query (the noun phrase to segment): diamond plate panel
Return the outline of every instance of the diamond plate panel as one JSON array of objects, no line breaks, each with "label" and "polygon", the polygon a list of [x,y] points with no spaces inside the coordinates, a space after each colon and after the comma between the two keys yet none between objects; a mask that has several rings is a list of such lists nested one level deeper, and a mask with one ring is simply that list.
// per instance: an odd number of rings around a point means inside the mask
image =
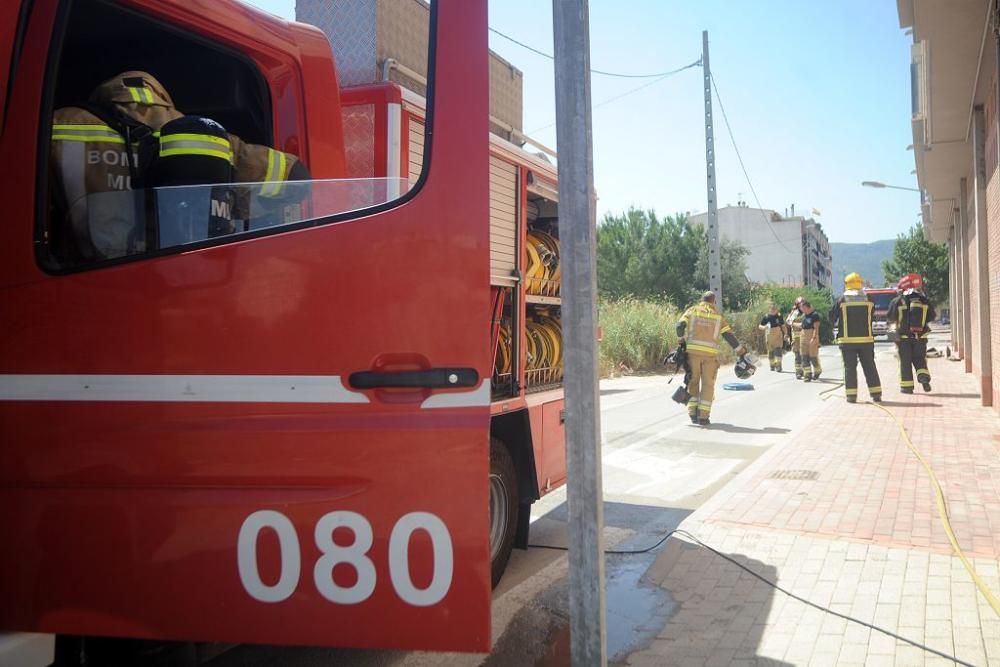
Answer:
[{"label": "diamond plate panel", "polygon": [[377,0],[296,0],[296,20],[316,26],[326,34],[331,43],[338,70],[340,84],[344,86],[370,83],[378,79],[376,67],[376,24]]},{"label": "diamond plate panel", "polygon": [[345,107],[343,111],[343,123],[345,139],[345,153],[348,176],[352,178],[372,178],[375,174],[374,140],[375,134],[375,116],[374,105],[368,104]]}]

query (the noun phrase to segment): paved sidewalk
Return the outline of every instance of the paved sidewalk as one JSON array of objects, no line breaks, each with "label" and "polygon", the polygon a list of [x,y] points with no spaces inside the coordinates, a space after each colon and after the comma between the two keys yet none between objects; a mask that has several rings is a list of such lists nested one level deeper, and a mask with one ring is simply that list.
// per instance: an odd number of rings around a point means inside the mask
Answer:
[{"label": "paved sidewalk", "polygon": [[[1000,666],[1000,621],[952,551],[937,513],[930,480],[889,416],[870,405],[845,403],[842,388],[832,392],[811,427],[768,452],[682,524],[683,528],[767,578],[816,603],[882,627],[970,664]],[[667,588],[680,608],[649,648],[628,656],[623,665],[914,665],[953,664],[950,660],[807,606],[776,591],[735,566],[690,543],[672,540],[645,577],[646,583]],[[894,355],[883,352],[878,361],[887,407],[903,420],[911,439],[933,467],[946,496],[954,532],[984,583],[1000,596],[1000,419],[991,409],[980,407],[974,379],[957,363],[941,358],[929,359],[934,392],[903,396],[898,389]],[[931,342],[944,349],[943,339]]]}]

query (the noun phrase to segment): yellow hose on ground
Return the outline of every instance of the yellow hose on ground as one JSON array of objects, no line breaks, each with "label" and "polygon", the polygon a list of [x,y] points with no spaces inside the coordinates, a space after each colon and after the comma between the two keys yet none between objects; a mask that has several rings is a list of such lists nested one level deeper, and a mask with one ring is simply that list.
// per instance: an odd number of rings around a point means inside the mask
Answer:
[{"label": "yellow hose on ground", "polygon": [[[889,409],[878,403],[871,404],[889,415],[897,425],[902,436],[908,447],[924,468],[930,479],[935,494],[937,507],[940,519],[953,550],[971,577],[974,583],[995,613],[1000,617],[1000,600],[981,579],[973,566],[965,554],[954,533],[950,520],[946,500],[935,473],[932,467],[916,447],[909,436],[902,421]],[[827,394],[843,386],[842,382],[820,393],[824,401],[828,398]]]},{"label": "yellow hose on ground", "polygon": [[913,443],[908,434],[902,421],[887,408],[877,403],[873,403],[874,407],[878,408],[890,416],[897,425],[908,447],[924,467],[931,481],[935,494],[937,507],[942,524],[954,551],[972,578],[974,583],[996,614],[1000,618],[1000,601],[981,579],[975,569],[966,556],[959,543],[951,525],[948,513],[947,504],[942,490],[933,469]]}]

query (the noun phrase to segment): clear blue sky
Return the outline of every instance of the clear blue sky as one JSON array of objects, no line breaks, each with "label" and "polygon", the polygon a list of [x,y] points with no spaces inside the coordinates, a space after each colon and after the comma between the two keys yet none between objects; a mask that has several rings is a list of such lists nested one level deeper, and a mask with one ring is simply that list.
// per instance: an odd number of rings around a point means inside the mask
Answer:
[{"label": "clear blue sky", "polygon": [[[591,56],[593,68],[630,73],[661,72],[682,66],[700,58],[702,29],[710,31],[712,71],[746,166],[763,207],[783,211],[794,202],[797,213],[816,208],[831,242],[864,242],[893,237],[916,223],[919,210],[918,193],[861,188],[863,179],[916,188],[910,144],[909,39],[899,30],[895,0],[839,0],[835,3],[792,0],[591,0]],[[700,212],[706,208],[702,73],[695,67],[594,111],[594,156],[600,215],[624,211],[631,205],[654,208],[664,214],[681,211]],[[490,47],[524,72],[524,129],[530,133],[555,121],[552,62],[492,34]],[[551,3],[541,0],[493,0],[489,25],[545,52],[552,53]],[[738,163],[716,102],[717,179],[720,205],[754,200]],[[645,83],[641,81],[592,77],[593,103],[597,104]],[[294,18],[294,0],[250,0],[253,4],[286,18]],[[532,136],[555,147],[555,127],[546,127]]]}]

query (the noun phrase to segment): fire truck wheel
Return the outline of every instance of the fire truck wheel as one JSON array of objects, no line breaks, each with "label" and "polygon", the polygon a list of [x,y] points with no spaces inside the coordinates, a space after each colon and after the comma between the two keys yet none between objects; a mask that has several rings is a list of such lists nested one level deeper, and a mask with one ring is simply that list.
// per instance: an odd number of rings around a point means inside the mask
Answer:
[{"label": "fire truck wheel", "polygon": [[491,438],[489,485],[490,539],[492,586],[496,587],[500,580],[507,565],[511,552],[516,531],[519,510],[517,477],[512,458],[506,446],[496,438]]}]

